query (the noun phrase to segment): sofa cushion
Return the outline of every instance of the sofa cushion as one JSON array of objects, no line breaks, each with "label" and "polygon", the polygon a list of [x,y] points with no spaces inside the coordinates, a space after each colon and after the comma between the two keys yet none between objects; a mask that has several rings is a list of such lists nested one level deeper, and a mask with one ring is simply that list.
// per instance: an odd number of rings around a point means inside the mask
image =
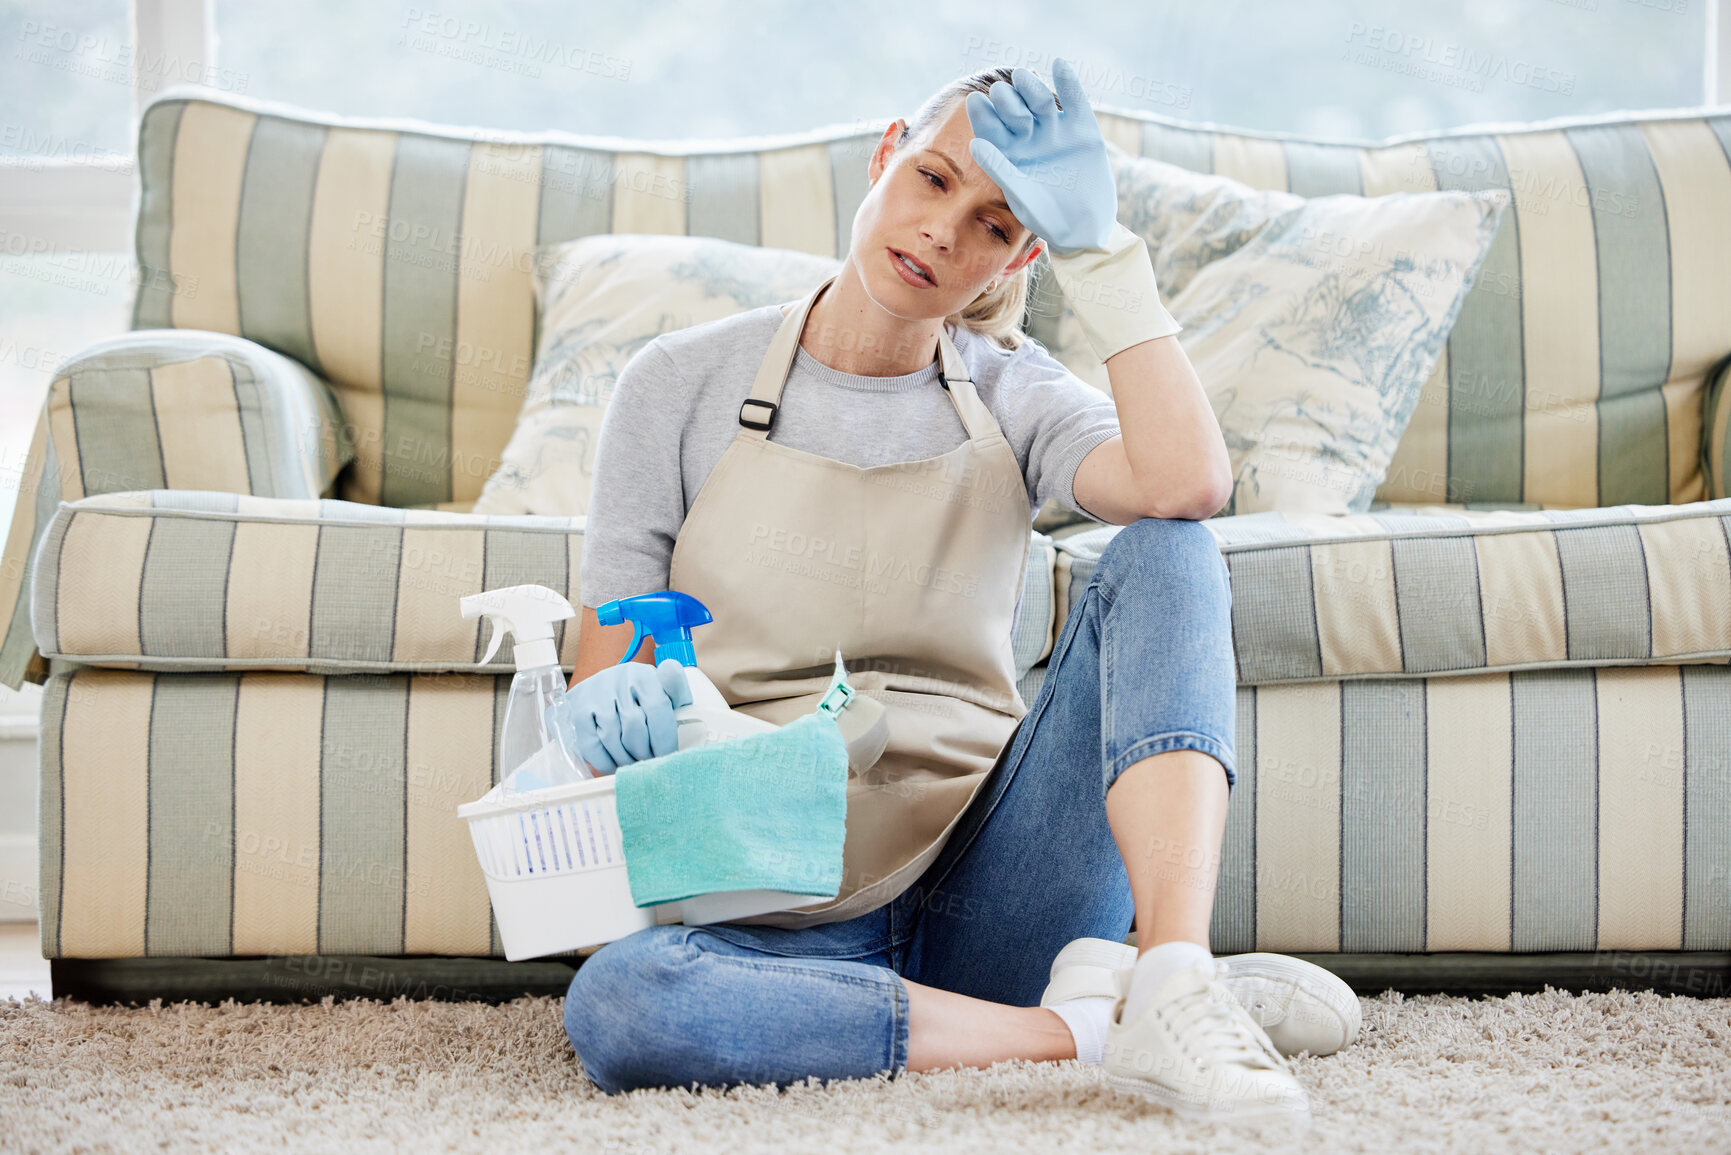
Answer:
[{"label": "sofa cushion", "polygon": [[[1241,182],[1126,153],[1108,144],[1117,178],[1119,218],[1146,241],[1165,304],[1185,329],[1178,337],[1207,393],[1231,459],[1235,491],[1217,517],[1275,509],[1344,514],[1368,509],[1496,231],[1508,194],[1441,191],[1367,198],[1347,194],[1308,198],[1285,192],[1253,189]],[[1041,283],[1034,309],[1060,311],[1051,352],[1077,374],[1110,394],[1107,370],[1089,346],[1073,308]]]},{"label": "sofa cushion", "polygon": [[[273,500],[215,491],[150,490],[106,494],[59,504],[44,533],[33,568],[32,628],[43,656],[94,665],[160,671],[285,670],[331,674],[385,672],[494,672],[511,670],[510,647],[481,664],[488,637],[479,620],[462,620],[457,602],[464,595],[521,583],[545,584],[578,606],[583,517],[492,516],[425,509],[394,509],[338,500]],[[1018,679],[1049,653],[1056,634],[1051,577],[1057,554],[1047,536],[1033,532],[1012,647]],[[564,669],[574,670],[578,633],[569,620],[554,624],[554,642]],[[702,631],[694,636],[701,657]]]},{"label": "sofa cushion", "polygon": [[[1342,192],[1370,196],[1437,189],[1506,190],[1514,200],[1376,496],[1388,501],[1511,502],[1577,507],[1685,503],[1704,496],[1698,461],[1706,370],[1731,348],[1731,177],[1731,109],[1704,114],[1693,109],[1441,130],[1376,142],[1344,143],[1194,125],[1152,113],[1096,112],[1105,136],[1127,152],[1307,197]],[[1034,317],[1030,330],[1051,346]]]},{"label": "sofa cushion", "polygon": [[[538,581],[577,603],[583,518],[515,517],[388,509],[338,501],[284,501],[213,492],[157,490],[96,496],[60,505],[43,538],[33,575],[32,625],[43,655],[89,664],[151,670],[302,670],[323,673],[509,670],[508,653],[480,665],[486,637],[455,610],[459,596],[504,585]],[[1263,513],[1208,520],[1232,574],[1235,655],[1239,685],[1558,667],[1731,660],[1731,499],[1689,505],[1588,510],[1406,510],[1345,516]],[[1013,646],[1019,679],[1043,661],[1118,526],[1100,525],[1052,539],[1035,532]],[[574,668],[576,637],[560,622],[554,636],[564,667]]]},{"label": "sofa cushion", "polygon": [[597,439],[616,377],[638,350],[663,333],[804,296],[838,268],[836,260],[780,249],[748,246],[712,238],[602,234],[550,247],[538,264],[547,271],[537,278],[540,330],[536,364],[518,422],[498,469],[487,481],[473,511],[491,514],[581,515],[587,513]]},{"label": "sofa cushion", "polygon": [[[1262,685],[1343,678],[1390,678],[1527,669],[1731,661],[1731,503],[1730,499],[1684,505],[1580,510],[1419,510],[1345,516],[1318,516],[1271,511],[1205,521],[1219,543],[1231,574],[1234,651],[1239,685]],[[1057,536],[1056,609],[1061,622],[1084,590],[1102,553],[1121,527],[1103,526]]]},{"label": "sofa cushion", "polygon": [[[537,247],[602,232],[699,235],[838,258],[846,253],[879,125],[844,125],[791,136],[660,143],[344,118],[237,97],[166,93],[147,107],[140,122],[139,290],[133,326],[195,328],[241,334],[300,360],[332,382],[362,452],[337,496],[396,507],[473,500],[497,465],[523,402],[535,344],[532,278]],[[1700,377],[1725,348],[1731,304],[1721,271],[1731,264],[1731,113],[1676,112],[1435,133],[1372,144],[1345,144],[1216,129],[1160,117],[1097,109],[1102,133],[1128,152],[1303,195],[1505,188],[1515,199],[1378,494],[1386,500],[1510,501],[1583,506],[1694,501],[1699,497]]]}]

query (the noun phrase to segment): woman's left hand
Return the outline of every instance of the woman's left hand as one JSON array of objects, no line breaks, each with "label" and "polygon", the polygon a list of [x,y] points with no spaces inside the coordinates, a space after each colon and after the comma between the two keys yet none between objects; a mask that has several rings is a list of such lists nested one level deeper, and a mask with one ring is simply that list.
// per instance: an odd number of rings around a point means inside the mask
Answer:
[{"label": "woman's left hand", "polygon": [[965,101],[974,135],[968,147],[974,160],[1003,193],[1012,212],[1022,224],[1046,242],[1055,256],[1084,249],[1105,248],[1116,222],[1117,200],[1114,174],[1094,114],[1072,66],[1065,58],[1055,57],[1052,70],[1056,94],[1029,70],[1017,67],[1012,72],[1013,83],[995,82],[989,95],[970,91]]}]

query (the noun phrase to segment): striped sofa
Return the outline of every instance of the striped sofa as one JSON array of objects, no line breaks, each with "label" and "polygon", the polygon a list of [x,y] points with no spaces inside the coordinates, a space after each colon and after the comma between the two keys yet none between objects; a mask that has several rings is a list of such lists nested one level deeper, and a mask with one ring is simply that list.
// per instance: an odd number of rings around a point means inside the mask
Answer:
[{"label": "striped sofa", "polygon": [[[42,950],[51,960],[359,954],[503,957],[478,868],[454,809],[496,781],[495,741],[509,670],[455,610],[459,595],[531,580],[576,596],[583,520],[468,513],[510,434],[536,347],[531,281],[538,245],[602,231],[691,234],[841,256],[878,131],[853,128],[678,148],[321,117],[289,107],[180,89],[158,96],[142,117],[135,331],[84,351],[57,371],[41,413],[0,575],[0,679],[44,682],[40,786]],[[1102,108],[1101,126],[1125,150],[1306,194],[1507,186],[1514,204],[1371,510],[1338,518],[1274,512],[1209,520],[1231,573],[1239,697],[1238,774],[1216,902],[1215,950],[1383,954],[1731,950],[1731,500],[1724,491],[1731,322],[1731,109],[1456,132],[1373,145],[1335,144],[1221,130]],[[1030,701],[1070,606],[1117,526],[1046,523],[1038,534],[1014,647]],[[556,642],[569,668],[576,636],[561,625]]]}]

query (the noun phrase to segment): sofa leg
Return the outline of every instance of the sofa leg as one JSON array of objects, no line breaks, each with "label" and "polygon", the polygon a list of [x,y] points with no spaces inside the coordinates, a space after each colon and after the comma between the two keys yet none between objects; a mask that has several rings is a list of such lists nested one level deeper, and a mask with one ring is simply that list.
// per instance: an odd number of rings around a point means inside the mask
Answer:
[{"label": "sofa leg", "polygon": [[1434,993],[1473,996],[1542,992],[1546,986],[1569,992],[1602,991],[1619,988],[1707,998],[1731,996],[1731,951],[1601,951],[1509,953],[1498,952],[1370,953],[1308,953],[1292,955],[1328,969],[1362,995],[1373,996],[1389,988],[1413,995]]},{"label": "sofa leg", "polygon": [[[564,996],[581,958],[572,957],[516,962],[485,958],[317,955],[235,959],[155,958],[49,960],[54,995],[97,1004],[147,1004],[151,999],[283,1003],[316,1002],[326,996],[390,1000],[396,997],[498,1003],[529,995]],[[1413,995],[1438,993],[1471,996],[1542,992],[1547,985],[1564,991],[1645,990],[1703,998],[1731,997],[1731,951],[1599,951],[1569,952],[1293,953],[1336,974],[1360,995],[1373,996],[1390,989]]]},{"label": "sofa leg", "polygon": [[288,1003],[317,1002],[328,995],[338,999],[367,998],[388,1002],[397,997],[451,1001],[505,1002],[526,995],[564,996],[580,960],[574,957],[510,962],[501,959],[436,956],[387,957],[347,955],[238,958],[187,958],[63,959],[49,960],[54,998],[66,997],[98,1005],[191,1001],[215,1003],[228,998],[241,1002]]}]

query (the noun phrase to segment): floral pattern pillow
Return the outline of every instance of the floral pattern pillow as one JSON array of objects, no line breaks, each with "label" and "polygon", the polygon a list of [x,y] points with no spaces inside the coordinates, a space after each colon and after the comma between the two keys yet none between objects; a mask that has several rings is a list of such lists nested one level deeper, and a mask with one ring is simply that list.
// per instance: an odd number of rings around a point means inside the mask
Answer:
[{"label": "floral pattern pillow", "polygon": [[[1367,511],[1490,245],[1509,197],[1501,191],[1401,193],[1371,198],[1343,195],[1308,198],[1280,191],[1255,190],[1240,182],[1127,153],[1108,143],[1117,179],[1120,221],[1146,239],[1163,301],[1185,330],[1178,336],[1211,401],[1232,461],[1236,488],[1220,516],[1270,510],[1347,514]],[[1030,330],[1074,373],[1110,393],[1106,367],[1090,352],[1076,318],[1047,280],[1032,293]]]},{"label": "floral pattern pillow", "polygon": [[756,308],[803,297],[840,266],[840,261],[793,251],[745,245],[713,238],[641,234],[600,234],[547,247],[538,255],[535,291],[541,319],[536,361],[513,435],[502,454],[500,466],[486,482],[472,512],[582,517],[587,513],[597,438],[615,380],[628,361],[655,336]]}]

